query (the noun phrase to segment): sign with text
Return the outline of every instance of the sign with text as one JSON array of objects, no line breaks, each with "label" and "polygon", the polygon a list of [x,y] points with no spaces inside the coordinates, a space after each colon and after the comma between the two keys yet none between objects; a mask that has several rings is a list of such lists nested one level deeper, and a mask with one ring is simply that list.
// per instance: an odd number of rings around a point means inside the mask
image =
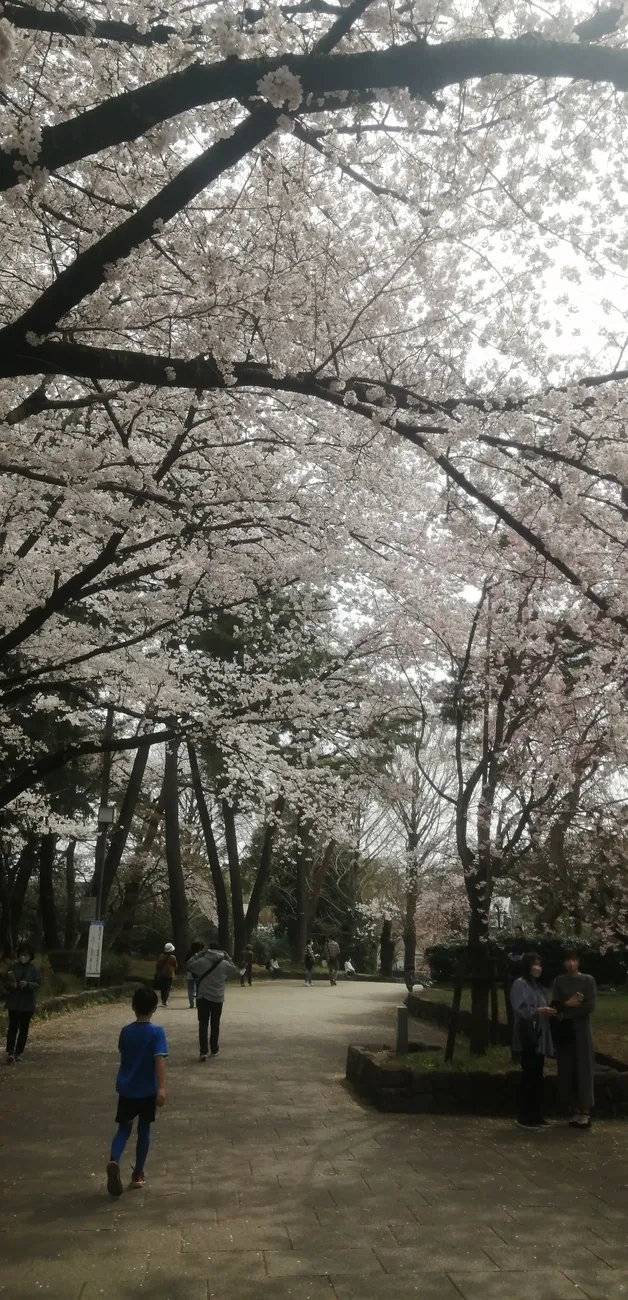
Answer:
[{"label": "sign with text", "polygon": [[102,921],[94,921],[90,923],[87,952],[85,975],[86,979],[94,978],[98,979],[100,976],[103,944],[104,924]]}]

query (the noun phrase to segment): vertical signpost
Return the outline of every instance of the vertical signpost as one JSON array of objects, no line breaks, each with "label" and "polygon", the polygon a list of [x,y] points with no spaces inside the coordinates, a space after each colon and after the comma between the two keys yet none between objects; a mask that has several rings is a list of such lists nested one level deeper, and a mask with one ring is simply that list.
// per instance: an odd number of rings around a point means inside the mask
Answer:
[{"label": "vertical signpost", "polygon": [[104,925],[102,919],[90,922],[87,952],[85,978],[99,980],[101,971]]}]

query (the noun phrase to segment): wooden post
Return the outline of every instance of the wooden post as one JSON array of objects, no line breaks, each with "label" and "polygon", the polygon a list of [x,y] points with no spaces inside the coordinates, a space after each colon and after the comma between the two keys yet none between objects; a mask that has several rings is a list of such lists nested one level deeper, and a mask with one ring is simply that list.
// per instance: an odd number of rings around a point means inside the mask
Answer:
[{"label": "wooden post", "polygon": [[407,1006],[403,1004],[397,1008],[397,1028],[396,1051],[398,1055],[407,1054],[409,1049],[408,1012]]},{"label": "wooden post", "polygon": [[445,1063],[450,1062],[453,1058],[457,1033],[458,1031],[460,1010],[466,963],[464,957],[459,965],[454,988],[454,995],[445,1053]]},{"label": "wooden post", "polygon": [[499,1041],[499,1012],[498,989],[495,966],[493,966],[490,989],[491,1015],[491,1033],[490,1037],[491,1045],[496,1046]]}]

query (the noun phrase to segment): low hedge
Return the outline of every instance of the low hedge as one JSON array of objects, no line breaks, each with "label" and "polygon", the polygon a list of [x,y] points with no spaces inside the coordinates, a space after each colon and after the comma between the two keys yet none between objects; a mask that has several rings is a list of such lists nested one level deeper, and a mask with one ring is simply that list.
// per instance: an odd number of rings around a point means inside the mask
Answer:
[{"label": "low hedge", "polygon": [[[41,999],[36,1005],[34,1018],[43,1017],[53,1014],[59,1014],[92,1005],[116,1001],[126,997],[130,1000],[138,986],[138,982],[134,982],[110,987],[89,989],[76,993]],[[3,1007],[0,1013],[0,1032],[5,1032],[9,1018]]]},{"label": "low hedge", "polygon": [[[448,1029],[452,1016],[451,1004],[424,999],[414,993],[408,995],[406,1001],[409,1014],[418,1019]],[[596,1063],[602,1067],[611,1068],[620,1072],[628,1073],[628,1064],[604,1053],[595,1052]],[[496,1027],[496,1040],[498,1045],[507,1047],[511,1045],[511,1034],[508,1026],[500,1022]],[[471,1028],[471,1011],[460,1009],[457,1029],[464,1035],[469,1037]]]},{"label": "low hedge", "polygon": [[[392,1049],[382,1046],[361,1047],[350,1046],[347,1053],[346,1077],[357,1093],[382,1111],[400,1113],[466,1114],[498,1116],[513,1116],[517,1113],[520,1087],[520,1071],[514,1070],[494,1073],[486,1071],[421,1070],[419,1066],[400,1066],[398,1060],[387,1062],[376,1059]],[[594,1077],[596,1118],[615,1118],[628,1115],[628,1074],[598,1066]],[[555,1076],[545,1076],[544,1081],[544,1104],[547,1115],[559,1115],[561,1110]]]},{"label": "low hedge", "polygon": [[[603,949],[598,945],[590,944],[577,939],[544,935],[525,935],[528,951],[538,952],[542,958],[544,983],[551,983],[563,969],[563,952],[566,945],[572,946],[579,952],[581,971],[594,977],[598,986],[609,986],[616,987],[626,982],[628,970],[628,948]],[[456,978],[461,961],[468,947],[464,941],[453,941],[432,946],[426,950],[425,957],[433,977],[437,983],[452,983]],[[507,956],[512,943],[512,935],[504,943],[494,945],[498,952]]]},{"label": "low hedge", "polygon": [[[84,977],[86,961],[86,949],[65,950],[47,950],[46,955],[55,974],[71,974],[80,978]],[[100,977],[102,985],[109,985],[120,984],[130,976],[131,962],[129,956],[107,952],[102,956],[101,973]]]}]

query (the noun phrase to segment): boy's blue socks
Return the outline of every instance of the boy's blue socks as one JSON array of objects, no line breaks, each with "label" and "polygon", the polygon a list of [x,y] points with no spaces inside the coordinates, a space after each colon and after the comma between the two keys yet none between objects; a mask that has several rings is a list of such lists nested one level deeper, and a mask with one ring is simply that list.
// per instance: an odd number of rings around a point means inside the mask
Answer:
[{"label": "boy's blue socks", "polygon": [[135,1166],[134,1173],[139,1175],[144,1173],[144,1167],[150,1144],[150,1123],[141,1116],[138,1119]]},{"label": "boy's blue socks", "polygon": [[[135,1166],[134,1173],[139,1174],[144,1174],[144,1167],[150,1146],[150,1122],[140,1116],[138,1119]],[[111,1160],[119,1164],[132,1131],[132,1123],[119,1125],[118,1131],[113,1140],[111,1148]]]},{"label": "boy's blue socks", "polygon": [[[132,1123],[119,1125],[118,1131],[113,1140],[111,1148],[111,1160],[116,1161],[119,1165],[124,1150],[132,1131]],[[138,1132],[138,1140],[139,1138],[139,1130]]]}]

